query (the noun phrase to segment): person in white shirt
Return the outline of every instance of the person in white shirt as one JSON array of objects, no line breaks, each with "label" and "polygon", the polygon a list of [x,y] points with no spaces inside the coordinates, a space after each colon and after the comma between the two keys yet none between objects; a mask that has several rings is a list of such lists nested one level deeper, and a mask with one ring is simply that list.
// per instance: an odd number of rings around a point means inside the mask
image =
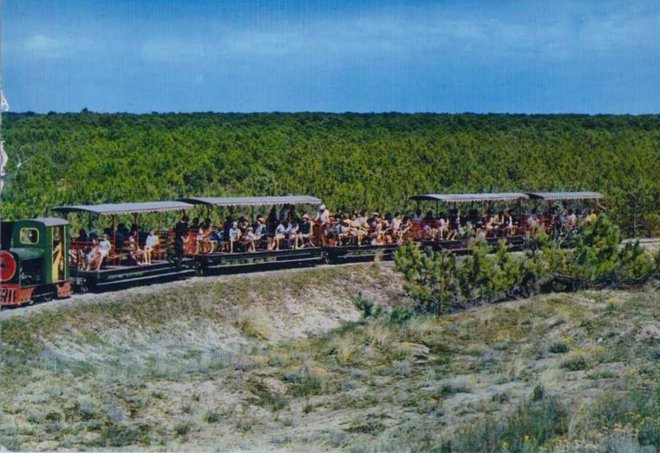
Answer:
[{"label": "person in white shirt", "polygon": [[275,233],[269,246],[269,250],[280,250],[280,244],[281,240],[285,239],[287,232],[287,228],[281,221],[276,228]]},{"label": "person in white shirt", "polygon": [[230,249],[229,252],[233,254],[234,248],[234,243],[235,243],[239,241],[241,236],[241,232],[239,228],[238,227],[238,222],[234,221],[231,228],[229,229],[229,233],[228,237],[230,245]]},{"label": "person in white shirt", "polygon": [[109,256],[112,246],[108,238],[107,234],[104,234],[103,237],[99,243],[99,257],[96,270],[99,271],[103,262],[105,258]]},{"label": "person in white shirt", "polygon": [[145,243],[144,254],[145,264],[148,265],[152,264],[152,256],[153,252],[158,245],[159,241],[158,237],[155,233],[153,229],[150,229],[147,237]]},{"label": "person in white shirt", "polygon": [[324,226],[328,223],[330,214],[325,205],[323,204],[319,206],[319,208],[315,221],[323,226]]}]

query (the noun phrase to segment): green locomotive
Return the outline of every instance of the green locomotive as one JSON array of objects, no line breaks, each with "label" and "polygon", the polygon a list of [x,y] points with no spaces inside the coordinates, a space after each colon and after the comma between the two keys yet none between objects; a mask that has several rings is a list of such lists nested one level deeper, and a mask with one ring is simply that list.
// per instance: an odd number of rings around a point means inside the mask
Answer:
[{"label": "green locomotive", "polygon": [[68,267],[69,233],[69,223],[65,220],[57,218],[36,218],[9,222],[2,222],[0,260],[0,305],[5,306],[17,306],[36,302],[69,297],[72,293]]}]

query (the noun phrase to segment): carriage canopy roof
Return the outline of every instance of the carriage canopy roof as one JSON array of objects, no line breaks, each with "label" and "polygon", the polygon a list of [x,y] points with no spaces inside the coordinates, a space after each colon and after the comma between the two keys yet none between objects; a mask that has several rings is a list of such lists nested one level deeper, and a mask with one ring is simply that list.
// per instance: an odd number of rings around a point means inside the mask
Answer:
[{"label": "carriage canopy roof", "polygon": [[603,199],[603,194],[596,192],[535,192],[527,194],[533,199],[554,200],[570,200],[599,199]]},{"label": "carriage canopy roof", "polygon": [[50,209],[65,214],[73,212],[87,212],[101,216],[108,215],[161,212],[187,210],[193,207],[191,204],[180,201],[159,201],[155,202],[127,203],[109,204],[87,205],[75,205],[55,207]]},{"label": "carriage canopy roof", "polygon": [[44,226],[49,227],[55,226],[68,225],[67,221],[63,219],[54,217],[41,217],[37,218],[30,219],[28,220],[38,222],[44,224]]},{"label": "carriage canopy roof", "polygon": [[221,207],[226,206],[255,206],[278,205],[288,204],[295,205],[309,204],[310,205],[318,205],[322,204],[320,199],[310,196],[299,195],[295,196],[273,196],[251,197],[194,197],[181,199],[181,201],[194,204],[203,204]]},{"label": "carriage canopy roof", "polygon": [[486,201],[512,201],[530,198],[525,193],[474,193],[472,194],[428,194],[416,195],[409,198],[412,200],[422,201],[420,200],[439,201],[449,203],[460,203]]}]

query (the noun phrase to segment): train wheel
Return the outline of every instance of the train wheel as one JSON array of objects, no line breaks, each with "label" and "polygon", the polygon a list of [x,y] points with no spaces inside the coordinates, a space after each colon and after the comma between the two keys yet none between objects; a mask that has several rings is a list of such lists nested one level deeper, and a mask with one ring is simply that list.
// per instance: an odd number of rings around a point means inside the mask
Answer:
[{"label": "train wheel", "polygon": [[36,302],[50,302],[55,298],[57,294],[57,290],[55,287],[47,286],[48,287],[43,287],[36,290],[35,291],[30,301],[30,305]]}]

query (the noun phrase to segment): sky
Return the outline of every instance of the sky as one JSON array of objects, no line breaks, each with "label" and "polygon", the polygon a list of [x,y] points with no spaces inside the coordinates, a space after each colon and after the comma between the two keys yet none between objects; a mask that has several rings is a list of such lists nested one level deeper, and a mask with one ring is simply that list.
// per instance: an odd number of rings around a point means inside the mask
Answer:
[{"label": "sky", "polygon": [[12,111],[77,112],[84,108],[99,112],[244,112],[265,111],[546,113],[660,113],[660,1],[554,0],[361,1],[189,0],[2,0],[2,85]]}]

